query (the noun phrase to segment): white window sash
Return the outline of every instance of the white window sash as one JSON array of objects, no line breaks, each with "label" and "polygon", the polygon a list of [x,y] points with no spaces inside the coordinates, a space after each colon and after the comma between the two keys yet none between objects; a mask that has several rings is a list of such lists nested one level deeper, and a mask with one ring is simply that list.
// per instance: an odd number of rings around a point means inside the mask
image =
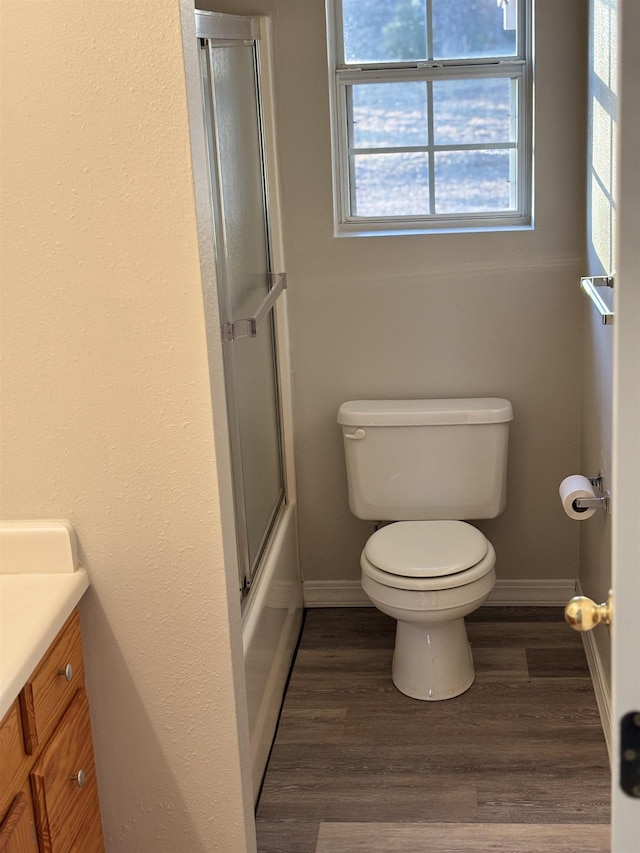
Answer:
[{"label": "white window sash", "polygon": [[[531,191],[532,177],[532,91],[531,44],[531,3],[520,0],[520,22],[516,57],[498,57],[399,63],[344,63],[341,1],[329,0],[328,6],[332,36],[329,41],[329,55],[331,72],[332,122],[334,145],[334,202],[337,233],[431,230],[449,229],[457,230],[530,226],[533,220]],[[348,119],[350,108],[347,94],[351,85],[379,82],[426,82],[430,90],[434,80],[504,78],[516,81],[511,130],[512,141],[490,144],[431,145],[364,149],[350,145]],[[438,151],[495,150],[514,150],[515,156],[510,158],[512,195],[510,210],[486,213],[409,215],[398,217],[365,217],[351,214],[351,200],[355,191],[351,159],[355,154],[415,151],[428,151],[433,164],[433,154]],[[428,115],[429,139],[433,141],[433,102],[430,91]],[[429,168],[430,198],[433,207],[435,183],[434,169]]]}]

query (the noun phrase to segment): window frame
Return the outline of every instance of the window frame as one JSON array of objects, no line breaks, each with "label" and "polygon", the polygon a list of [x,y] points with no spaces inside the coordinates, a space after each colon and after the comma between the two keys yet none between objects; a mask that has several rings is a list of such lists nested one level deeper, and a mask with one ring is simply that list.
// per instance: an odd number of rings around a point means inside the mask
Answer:
[{"label": "window frame", "polygon": [[[342,12],[342,0],[326,0],[332,140],[334,218],[336,236],[390,233],[523,229],[533,227],[533,0],[517,0],[519,20],[516,57],[493,57],[484,59],[426,60],[422,62],[345,63]],[[505,78],[517,81],[517,95],[514,145],[489,143],[483,147],[493,149],[515,149],[517,162],[515,170],[516,186],[514,208],[504,212],[493,212],[391,216],[377,217],[352,215],[351,208],[353,171],[350,166],[350,158],[354,150],[350,143],[348,103],[348,88],[353,85],[371,83],[423,81],[428,84],[438,80],[457,80],[475,78]],[[427,150],[433,165],[433,153],[438,150],[482,150],[483,145],[434,145],[431,132],[427,146],[407,146],[410,150]],[[432,127],[433,100],[429,97],[429,122]],[[430,184],[433,191],[435,178],[430,168]],[[402,146],[389,146],[401,152]]]}]

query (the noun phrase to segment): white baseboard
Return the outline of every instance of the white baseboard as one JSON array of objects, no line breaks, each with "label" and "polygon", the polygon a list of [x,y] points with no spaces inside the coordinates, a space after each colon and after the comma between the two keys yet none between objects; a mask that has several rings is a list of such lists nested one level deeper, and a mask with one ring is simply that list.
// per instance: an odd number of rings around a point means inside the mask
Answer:
[{"label": "white baseboard", "polygon": [[303,598],[304,606],[308,608],[319,607],[362,607],[373,606],[363,590],[360,581],[303,581]]},{"label": "white baseboard", "polygon": [[[582,638],[592,681],[604,736],[610,759],[611,761],[611,736],[612,706],[611,689],[606,676],[599,649],[592,631],[582,632]],[[578,582],[577,594],[582,594],[582,590]]]},{"label": "white baseboard", "polygon": [[592,632],[583,632],[582,637],[594,690],[604,736],[610,759],[611,759],[611,698],[610,689],[605,677],[604,670],[599,652]]},{"label": "white baseboard", "polygon": [[[486,605],[501,606],[564,606],[575,593],[576,583],[575,579],[546,580],[533,579],[529,580],[497,580],[493,591]],[[372,606],[362,589],[360,581],[333,581],[303,581],[303,595],[305,607],[355,607]]]},{"label": "white baseboard", "polygon": [[569,600],[576,594],[576,579],[528,579],[524,580],[514,579],[498,579],[490,596],[486,603],[489,606],[565,606]]}]

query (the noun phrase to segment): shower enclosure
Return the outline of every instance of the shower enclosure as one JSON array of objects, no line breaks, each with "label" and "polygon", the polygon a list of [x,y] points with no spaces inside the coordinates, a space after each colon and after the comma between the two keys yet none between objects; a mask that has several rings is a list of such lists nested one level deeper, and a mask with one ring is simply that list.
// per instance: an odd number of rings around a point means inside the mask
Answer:
[{"label": "shower enclosure", "polygon": [[258,82],[258,33],[250,21],[224,23],[227,19],[217,15],[208,28],[213,37],[200,39],[205,117],[210,167],[216,249],[216,265],[231,448],[239,567],[239,586],[244,596],[252,586],[269,533],[285,501],[285,489],[278,390],[274,316],[275,301],[285,281],[284,274],[273,275],[263,137]]},{"label": "shower enclosure", "polygon": [[270,88],[270,68],[266,20],[197,10],[196,15],[205,139],[205,150],[213,227],[217,308],[216,322],[207,321],[209,350],[222,348],[232,488],[233,524],[239,591],[242,601],[244,651],[254,783],[256,794],[267,758],[302,617],[301,585],[299,580],[290,433],[287,429],[288,371],[281,366],[288,358],[283,254],[280,240]]}]

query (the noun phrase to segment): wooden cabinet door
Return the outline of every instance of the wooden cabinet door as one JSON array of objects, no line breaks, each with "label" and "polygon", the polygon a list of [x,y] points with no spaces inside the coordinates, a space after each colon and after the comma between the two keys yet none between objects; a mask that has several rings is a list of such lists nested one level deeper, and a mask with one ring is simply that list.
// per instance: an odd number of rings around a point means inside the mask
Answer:
[{"label": "wooden cabinet door", "polygon": [[75,610],[63,627],[50,648],[22,690],[20,699],[27,754],[34,754],[46,743],[76,691],[84,688],[84,671],[79,616]]},{"label": "wooden cabinet door", "polygon": [[38,853],[38,848],[33,810],[30,793],[27,786],[17,794],[0,822],[0,853]]},{"label": "wooden cabinet door", "polygon": [[14,702],[0,724],[0,816],[6,813],[15,795],[20,789],[28,768],[28,760],[24,750],[23,736],[18,703]]},{"label": "wooden cabinet door", "polygon": [[0,853],[38,853],[31,796],[27,780],[28,760],[24,750],[23,736],[18,703],[15,701],[0,724]]},{"label": "wooden cabinet door", "polygon": [[93,754],[88,703],[85,692],[81,690],[77,693],[30,774],[40,849],[43,853],[104,853],[95,768]]}]

